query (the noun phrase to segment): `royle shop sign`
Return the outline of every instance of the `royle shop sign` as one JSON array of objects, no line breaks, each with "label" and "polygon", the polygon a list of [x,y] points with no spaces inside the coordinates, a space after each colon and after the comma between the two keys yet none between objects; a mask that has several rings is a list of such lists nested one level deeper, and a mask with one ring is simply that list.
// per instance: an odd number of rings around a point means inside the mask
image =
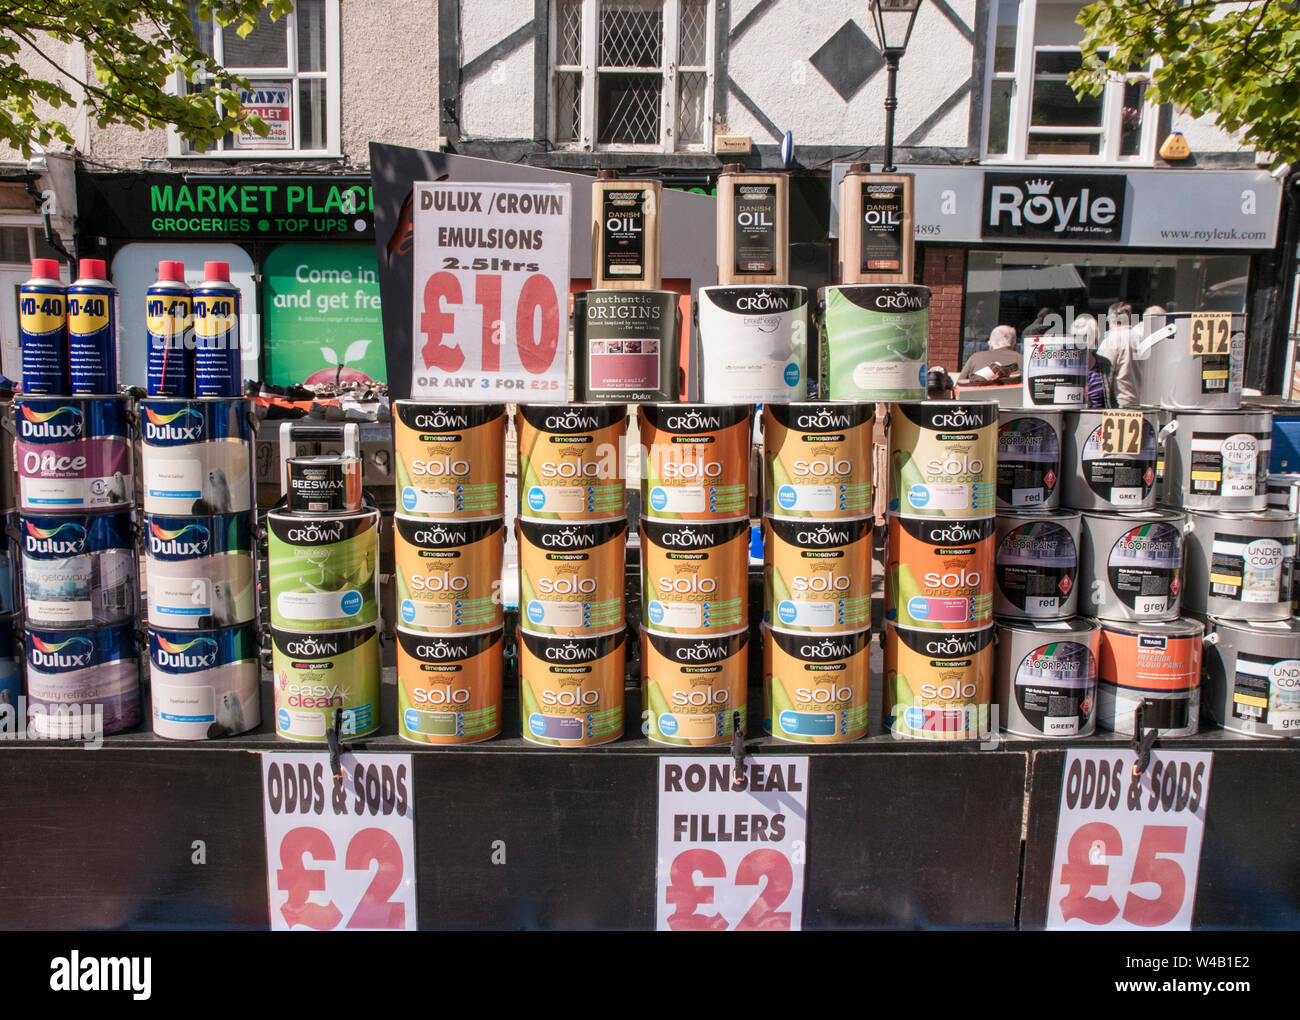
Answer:
[{"label": "royle shop sign", "polygon": [[981,237],[1011,240],[1035,239],[1116,242],[1120,240],[1124,217],[1126,178],[1119,174],[1046,174],[1030,170],[1021,173],[984,173]]}]

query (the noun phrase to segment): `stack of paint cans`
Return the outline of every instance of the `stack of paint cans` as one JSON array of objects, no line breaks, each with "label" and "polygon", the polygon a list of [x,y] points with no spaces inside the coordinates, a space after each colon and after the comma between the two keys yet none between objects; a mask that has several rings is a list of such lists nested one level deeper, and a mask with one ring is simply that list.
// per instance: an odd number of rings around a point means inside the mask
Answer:
[{"label": "stack of paint cans", "polygon": [[765,447],[763,646],[764,726],[775,738],[802,743],[834,743],[860,738],[868,733],[868,693],[871,626],[872,459],[873,405],[866,403],[821,403],[765,404],[763,422]]},{"label": "stack of paint cans", "polygon": [[993,667],[993,585],[998,405],[994,402],[900,402],[891,409],[885,615],[884,722],[895,737],[952,740],[981,738],[989,733]]},{"label": "stack of paint cans", "polygon": [[402,400],[393,404],[398,507],[394,523],[398,622],[396,627],[399,736],[416,743],[446,745],[474,743],[499,735],[502,725],[504,621],[501,588],[505,533],[504,512],[506,407],[502,404],[451,405]]},{"label": "stack of paint cans", "polygon": [[357,426],[342,425],[343,455],[292,456],[299,441],[333,444],[339,441],[340,426],[285,424],[281,426],[282,484],[286,498],[267,515],[272,665],[276,734],[284,739],[325,743],[331,729],[345,739],[375,732],[381,724],[379,609],[378,603],[379,513],[362,491]]},{"label": "stack of paint cans", "polygon": [[[141,405],[144,530],[153,731],[161,737],[193,741],[235,735],[258,727],[261,719],[256,579],[253,558],[252,428],[248,403],[241,397],[238,290],[229,284],[225,263],[208,263],[205,282],[192,292],[184,280],[184,265],[165,261],[146,296],[148,362],[147,397]],[[205,337],[205,359],[200,364],[195,353],[195,334]]]},{"label": "stack of paint cans", "polygon": [[620,739],[624,730],[624,689],[626,662],[625,588],[627,407],[623,404],[520,404],[517,412],[519,512],[516,526],[519,552],[519,627],[517,644],[522,738],[549,747],[583,747]]},{"label": "stack of paint cans", "polygon": [[88,739],[132,729],[142,720],[137,623],[139,586],[135,539],[129,402],[117,392],[116,290],[106,281],[103,261],[87,259],[81,262],[79,280],[65,289],[53,260],[35,260],[32,279],[20,289],[20,313],[23,353],[23,396],[15,402],[15,466],[18,474],[19,544],[22,549],[28,727],[34,736]]}]

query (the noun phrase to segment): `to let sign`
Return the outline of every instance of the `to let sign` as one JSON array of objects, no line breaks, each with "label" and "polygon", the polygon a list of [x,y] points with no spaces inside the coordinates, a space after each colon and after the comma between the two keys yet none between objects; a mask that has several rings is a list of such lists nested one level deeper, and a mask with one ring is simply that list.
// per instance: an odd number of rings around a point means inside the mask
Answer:
[{"label": "to let sign", "polygon": [[414,235],[412,397],[465,401],[534,400],[564,401],[567,390],[567,334],[571,185],[447,183],[416,183],[413,198]]}]

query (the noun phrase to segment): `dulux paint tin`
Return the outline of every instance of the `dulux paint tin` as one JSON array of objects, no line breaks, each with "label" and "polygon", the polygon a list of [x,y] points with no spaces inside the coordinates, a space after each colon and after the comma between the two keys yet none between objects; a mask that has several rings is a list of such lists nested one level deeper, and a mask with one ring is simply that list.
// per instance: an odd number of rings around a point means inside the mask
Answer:
[{"label": "dulux paint tin", "polygon": [[674,401],[683,393],[680,362],[680,317],[679,294],[668,290],[590,290],[573,294],[573,337],[574,395],[579,401],[616,403]]},{"label": "dulux paint tin", "polygon": [[32,278],[21,285],[19,292],[19,341],[22,358],[22,392],[30,396],[45,395],[62,395],[70,393],[67,305],[67,287],[60,278],[59,261],[52,259],[33,259],[32,264]]},{"label": "dulux paint tin", "polygon": [[870,625],[872,518],[863,518],[826,521],[793,520],[765,517],[763,524],[764,574],[764,621],[776,629],[797,632],[832,633],[861,629]]},{"label": "dulux paint tin", "polygon": [[1003,510],[1055,510],[1059,507],[1061,490],[1061,432],[1064,418],[1063,411],[1044,408],[1008,408],[999,410],[997,444],[997,508],[1000,514]]},{"label": "dulux paint tin", "polygon": [[421,518],[407,518],[399,514],[394,519],[394,547],[399,625],[412,632],[460,634],[503,627],[501,587],[505,529],[502,519],[475,521],[438,521]]},{"label": "dulux paint tin", "polygon": [[398,733],[403,739],[422,744],[447,745],[476,743],[499,735],[502,725],[503,631],[501,627],[478,634],[450,635],[418,633],[397,628]]},{"label": "dulux paint tin", "polygon": [[274,704],[277,736],[296,741],[325,742],[327,729],[333,727],[336,710],[342,709],[340,737],[362,737],[377,730],[381,724],[380,640],[377,628],[370,626],[344,631],[302,633],[272,628],[272,657]]},{"label": "dulux paint tin", "polygon": [[406,516],[446,519],[501,517],[504,512],[504,472],[506,413],[504,404],[458,405],[399,400],[393,406],[397,509]]},{"label": "dulux paint tin", "polygon": [[43,628],[84,628],[130,622],[136,618],[138,589],[136,542],[130,512],[122,511],[96,514],[20,517],[25,615],[30,625]]},{"label": "dulux paint tin", "polygon": [[27,627],[25,649],[29,732],[43,738],[86,739],[114,734],[134,728],[143,719],[140,680],[140,658],[134,624],[75,631]]},{"label": "dulux paint tin", "polygon": [[1128,623],[1103,621],[1098,693],[1098,729],[1133,736],[1136,709],[1145,701],[1153,703],[1145,714],[1144,726],[1157,728],[1160,737],[1186,736],[1198,732],[1203,629],[1202,624],[1187,618],[1155,623]]},{"label": "dulux paint tin", "polygon": [[702,398],[709,403],[751,402],[758,403],[799,400],[807,396],[807,333],[808,291],[804,287],[744,285],[699,287],[696,307],[701,355],[706,368],[702,375]]},{"label": "dulux paint tin", "polygon": [[201,740],[236,735],[256,728],[260,723],[260,646],[254,625],[246,625],[203,633],[149,629],[150,677],[153,731],[160,737],[181,740]]},{"label": "dulux paint tin", "polygon": [[818,292],[818,310],[820,354],[820,394],[832,400],[871,401],[904,401],[924,399],[926,391],[930,290],[924,286],[904,285],[853,284],[821,288]]},{"label": "dulux paint tin", "polygon": [[287,458],[286,470],[289,489],[287,494],[288,508],[291,512],[328,515],[355,512],[362,508],[362,466],[359,457],[339,455],[320,455]]},{"label": "dulux paint tin", "polygon": [[644,697],[644,731],[652,742],[680,746],[710,746],[729,743],[735,730],[733,713],[739,713],[742,733],[747,727],[748,630],[711,637],[682,637],[641,631],[641,663]]},{"label": "dulux paint tin", "polygon": [[619,404],[520,404],[517,417],[520,515],[531,519],[571,521],[621,519],[625,517],[627,406]]},{"label": "dulux paint tin", "polygon": [[578,636],[611,632],[625,626],[625,547],[627,526],[624,520],[557,524],[521,520],[517,522],[520,580],[520,627],[537,634]]},{"label": "dulux paint tin", "polygon": [[133,499],[131,451],[127,397],[98,399],[64,398],[15,399],[14,415],[17,437],[14,447],[15,464],[19,477],[19,505],[23,511],[35,513],[70,513],[127,506]]},{"label": "dulux paint tin", "polygon": [[1078,617],[1057,622],[1005,621],[997,625],[996,675],[995,682],[1003,729],[1012,735],[1041,738],[1071,738],[1091,735],[1095,730],[1100,646],[1100,625],[1094,620]]},{"label": "dulux paint tin", "polygon": [[1213,722],[1233,732],[1262,737],[1294,737],[1300,734],[1300,620],[1252,623],[1212,618],[1206,620],[1206,633],[1203,651],[1203,711]]},{"label": "dulux paint tin", "polygon": [[989,734],[994,656],[994,627],[962,632],[917,631],[886,623],[884,663],[884,724],[896,738],[940,740],[978,739]]},{"label": "dulux paint tin", "polygon": [[749,459],[753,408],[748,405],[666,404],[641,405],[639,415],[643,514],[655,519],[705,521],[733,518],[748,513]]},{"label": "dulux paint tin", "polygon": [[911,519],[890,515],[888,522],[884,619],[903,627],[926,630],[971,631],[992,624],[995,519]]},{"label": "dulux paint tin", "polygon": [[564,637],[518,633],[518,665],[523,739],[532,743],[558,747],[581,747],[606,743],[621,738],[624,728],[624,694],[626,659],[626,631],[622,630],[597,637]]},{"label": "dulux paint tin", "polygon": [[1081,517],[1078,603],[1081,614],[1111,620],[1167,621],[1177,619],[1189,581],[1183,571],[1185,514],[1176,511],[1152,510],[1127,514],[1084,513]]},{"label": "dulux paint tin", "polygon": [[1061,620],[1076,614],[1078,602],[1081,514],[1060,512],[1051,514],[1001,514],[997,517],[994,562],[993,609],[998,616],[1020,619]]},{"label": "dulux paint tin", "polygon": [[1088,347],[1086,342],[1071,336],[1039,336],[1026,338],[1022,372],[1024,405],[1031,408],[1042,407],[1063,409],[1085,407],[1087,403]]},{"label": "dulux paint tin", "polygon": [[141,403],[142,471],[144,478],[143,510],[157,514],[206,516],[248,512],[252,506],[252,428],[248,418],[249,406],[243,399],[193,400],[147,399]]},{"label": "dulux paint tin", "polygon": [[997,451],[998,405],[994,402],[927,401],[898,403],[891,411],[889,425],[890,469],[889,511],[904,517],[943,517],[964,518],[993,517],[995,512]]},{"label": "dulux paint tin", "polygon": [[1173,408],[1233,410],[1241,406],[1246,341],[1244,315],[1223,313],[1167,313],[1163,326],[1150,332],[1137,346],[1139,396],[1143,403]]},{"label": "dulux paint tin", "polygon": [[868,699],[871,634],[870,630],[826,635],[788,634],[763,628],[764,729],[778,739],[800,743],[838,743],[864,737],[869,727]]},{"label": "dulux paint tin", "polygon": [[1216,511],[1257,511],[1266,509],[1268,502],[1268,467],[1272,444],[1272,413],[1267,411],[1199,412],[1183,410],[1174,413],[1172,420],[1164,429],[1164,468],[1162,473],[1160,497],[1162,503],[1189,509]]},{"label": "dulux paint tin", "polygon": [[146,514],[144,524],[144,538],[149,622],[152,627],[176,631],[221,629],[253,621],[257,612],[257,593],[253,562],[253,540],[249,514],[237,514],[215,517],[177,517]]},{"label": "dulux paint tin", "polygon": [[229,280],[229,265],[224,262],[206,262],[204,266],[205,280],[192,289],[194,350],[195,397],[238,398],[243,392],[242,346],[240,337],[241,321],[241,291]]},{"label": "dulux paint tin", "polygon": [[107,280],[104,260],[82,259],[79,265],[79,277],[67,288],[69,378],[71,394],[80,396],[113,394],[118,391],[118,377],[117,288]]},{"label": "dulux paint tin", "polygon": [[267,516],[271,623],[275,628],[308,632],[355,628],[378,621],[377,583],[378,535],[379,511],[367,509],[361,513],[318,519],[272,510]]},{"label": "dulux paint tin", "polygon": [[641,518],[640,532],[643,626],[662,633],[689,635],[723,634],[745,626],[748,618],[747,579],[750,526],[748,518],[722,522],[677,523]]},{"label": "dulux paint tin", "polygon": [[1295,518],[1285,511],[1264,511],[1249,513],[1212,513],[1189,510],[1186,539],[1186,586],[1183,604],[1194,612],[1235,620],[1271,621],[1291,617],[1292,577],[1297,539]]},{"label": "dulux paint tin", "polygon": [[1157,417],[1155,412],[1135,410],[1085,410],[1065,413],[1062,435],[1063,505],[1071,509],[1088,510],[1136,510],[1153,508],[1156,499]]},{"label": "dulux paint tin", "polygon": [[802,402],[764,405],[763,438],[765,462],[765,513],[773,517],[824,520],[868,516],[872,508],[874,406],[869,403]]}]

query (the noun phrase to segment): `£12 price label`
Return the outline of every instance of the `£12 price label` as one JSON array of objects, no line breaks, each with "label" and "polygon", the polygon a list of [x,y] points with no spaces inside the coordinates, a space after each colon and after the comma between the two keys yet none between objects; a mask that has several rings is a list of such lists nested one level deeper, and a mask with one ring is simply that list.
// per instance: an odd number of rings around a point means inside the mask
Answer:
[{"label": "\u00a312 price label", "polygon": [[1067,753],[1046,923],[1047,929],[1190,929],[1213,758],[1213,753],[1154,751],[1143,775],[1134,776],[1135,751],[1080,750]]},{"label": "\u00a312 price label", "polygon": [[412,764],[410,755],[342,755],[342,776],[331,775],[328,754],[263,754],[262,759],[271,930],[415,929],[416,921]]}]

